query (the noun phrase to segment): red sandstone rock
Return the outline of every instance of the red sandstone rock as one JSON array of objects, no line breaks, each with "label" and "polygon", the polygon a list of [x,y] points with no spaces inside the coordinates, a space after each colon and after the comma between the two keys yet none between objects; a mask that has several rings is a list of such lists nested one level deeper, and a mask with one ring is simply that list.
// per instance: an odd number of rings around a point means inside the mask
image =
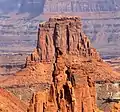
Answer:
[{"label": "red sandstone rock", "polygon": [[111,112],[120,112],[120,102],[118,103],[114,103],[112,106]]},{"label": "red sandstone rock", "polygon": [[[31,61],[51,61],[51,62],[55,61],[56,49],[58,48],[65,54],[69,54],[81,56],[93,58],[97,60],[100,60],[100,58],[96,50],[91,47],[89,39],[88,39],[84,33],[83,34],[81,22],[79,17],[58,17],[56,18],[50,18],[48,22],[42,23],[39,26],[38,34],[37,51],[39,53],[36,53],[36,50],[31,56]],[[33,55],[36,54],[38,55]]]},{"label": "red sandstone rock", "polygon": [[3,89],[0,88],[0,112],[17,112],[15,111],[20,112],[26,112],[27,108],[27,105],[25,104],[17,98],[12,94],[8,92]]},{"label": "red sandstone rock", "polygon": [[[45,99],[47,98],[42,95],[44,93],[37,93],[34,99],[34,95],[33,94],[32,104],[30,104],[30,106],[28,110],[28,112],[58,112],[56,111],[65,112],[95,112],[96,108],[97,108],[96,105],[95,101],[96,99],[95,84],[93,80],[86,74],[85,76],[81,77],[80,74],[77,74],[77,80],[82,80],[81,82],[77,82],[75,79],[75,74],[72,74],[72,70],[71,67],[67,67],[65,63],[66,63],[65,57],[64,56],[66,55],[58,55],[56,58],[56,62],[54,66],[55,66],[53,73],[53,83],[51,86],[50,90],[50,94],[48,94],[49,99]],[[34,109],[37,108],[36,110],[32,111],[30,111]],[[38,96],[37,98],[36,100],[36,96]],[[46,107],[43,106],[46,105]],[[41,110],[38,109],[40,108]],[[44,94],[45,96],[45,93]],[[38,103],[39,102],[41,103]],[[37,106],[38,105],[40,106]],[[53,106],[50,106],[51,105]]]}]

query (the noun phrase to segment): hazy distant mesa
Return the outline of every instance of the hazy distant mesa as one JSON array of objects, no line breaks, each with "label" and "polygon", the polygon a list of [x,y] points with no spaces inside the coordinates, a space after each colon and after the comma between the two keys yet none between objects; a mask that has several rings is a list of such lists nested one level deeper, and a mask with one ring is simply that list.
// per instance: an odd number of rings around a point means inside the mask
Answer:
[{"label": "hazy distant mesa", "polygon": [[15,11],[19,13],[24,13],[26,12],[31,13],[35,15],[37,14],[37,15],[42,13],[57,12],[90,12],[107,11],[120,11],[120,1],[118,0],[3,0],[5,1],[0,1],[0,12],[8,12]]},{"label": "hazy distant mesa", "polygon": [[51,0],[46,0],[44,8],[44,13],[49,12],[90,12],[105,11],[119,11],[120,9],[120,1],[118,0],[90,0],[92,1],[88,0],[83,0],[85,1],[81,0],[55,0],[57,1]]}]

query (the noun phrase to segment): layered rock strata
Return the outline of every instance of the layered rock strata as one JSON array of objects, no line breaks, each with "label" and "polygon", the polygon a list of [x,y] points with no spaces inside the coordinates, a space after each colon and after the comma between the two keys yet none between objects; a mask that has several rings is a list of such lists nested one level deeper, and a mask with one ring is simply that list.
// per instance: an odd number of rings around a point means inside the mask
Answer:
[{"label": "layered rock strata", "polygon": [[107,11],[119,11],[120,9],[119,4],[120,2],[117,0],[90,0],[92,1],[86,0],[63,0],[65,1],[61,0],[46,0],[44,8],[44,13],[64,13],[62,12],[66,13],[70,13],[75,12],[73,13],[78,12],[76,13],[83,12],[92,12]]},{"label": "layered rock strata", "polygon": [[56,51],[58,48],[65,54],[75,55],[79,56],[88,57],[91,59],[93,58],[97,60],[101,60],[98,54],[95,49],[91,47],[90,42],[86,35],[83,33],[82,28],[81,22],[79,17],[53,17],[55,18],[50,18],[48,22],[44,22],[39,25],[38,34],[38,40],[37,47],[35,51],[31,56],[32,57],[27,58],[27,64],[32,61],[37,62],[41,62],[39,61],[46,62],[54,62],[55,60],[56,55]]},{"label": "layered rock strata", "polygon": [[0,89],[0,112],[17,112],[15,111],[20,112],[26,112],[27,110],[27,105],[23,102],[19,100],[21,99],[19,99],[15,96],[7,91],[1,88]]}]

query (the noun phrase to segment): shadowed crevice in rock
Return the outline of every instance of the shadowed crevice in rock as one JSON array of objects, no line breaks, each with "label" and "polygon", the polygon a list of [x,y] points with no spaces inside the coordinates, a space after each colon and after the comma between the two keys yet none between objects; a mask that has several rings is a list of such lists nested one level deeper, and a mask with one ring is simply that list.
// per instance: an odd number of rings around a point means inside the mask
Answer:
[{"label": "shadowed crevice in rock", "polygon": [[70,48],[70,44],[69,46],[70,42],[69,36],[70,38],[69,30],[69,26],[66,26],[66,32],[67,42],[66,40],[67,44],[67,47],[66,47],[69,54]]}]

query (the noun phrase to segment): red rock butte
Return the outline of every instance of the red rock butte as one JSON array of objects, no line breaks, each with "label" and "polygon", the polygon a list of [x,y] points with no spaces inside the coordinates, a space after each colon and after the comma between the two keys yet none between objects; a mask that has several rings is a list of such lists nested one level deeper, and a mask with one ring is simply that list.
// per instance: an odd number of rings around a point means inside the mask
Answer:
[{"label": "red rock butte", "polygon": [[[52,63],[53,65],[52,74],[52,83],[49,91],[45,92],[39,92],[36,94],[34,94],[29,107],[28,112],[83,112],[94,112],[99,110],[97,110],[96,101],[96,95],[95,84],[94,80],[98,79],[100,80],[103,78],[105,81],[108,77],[112,77],[112,69],[105,63],[104,63],[95,49],[91,47],[90,42],[86,35],[83,33],[82,28],[81,21],[79,17],[66,17],[58,16],[60,17],[56,17],[50,18],[48,22],[44,22],[39,25],[38,36],[38,41],[36,50],[32,53],[30,57],[27,58],[26,66],[30,66],[34,64],[35,63]],[[103,75],[108,75],[106,76]]]},{"label": "red rock butte", "polygon": [[[33,53],[30,60],[33,61],[44,61],[53,62],[55,61],[56,49],[60,49],[62,53],[67,54],[75,55],[80,56],[88,57],[98,59],[96,60],[100,60],[100,58],[96,51],[96,50],[91,47],[90,42],[86,35],[84,34],[82,30],[82,26],[81,22],[80,17],[66,16],[67,17],[58,16],[56,17],[50,18],[48,22],[44,22],[39,24],[38,36],[37,49],[37,53]],[[39,55],[34,55],[37,54]]]},{"label": "red rock butte", "polygon": [[75,64],[81,66],[80,69],[83,68],[86,73],[90,75],[96,80],[116,80],[120,79],[119,73],[113,72],[112,68],[109,67],[101,58],[95,48],[93,48],[88,38],[84,33],[82,29],[82,25],[80,17],[74,16],[60,16],[62,15],[59,16],[51,17],[47,22],[43,22],[39,24],[38,35],[37,47],[31,55],[32,56],[27,57],[26,62],[26,66],[28,66],[37,63],[41,63],[39,62],[50,64],[54,64],[56,60],[57,52],[58,50],[63,54],[67,61],[66,60],[66,64],[72,64],[67,66],[75,66],[76,68]]}]

